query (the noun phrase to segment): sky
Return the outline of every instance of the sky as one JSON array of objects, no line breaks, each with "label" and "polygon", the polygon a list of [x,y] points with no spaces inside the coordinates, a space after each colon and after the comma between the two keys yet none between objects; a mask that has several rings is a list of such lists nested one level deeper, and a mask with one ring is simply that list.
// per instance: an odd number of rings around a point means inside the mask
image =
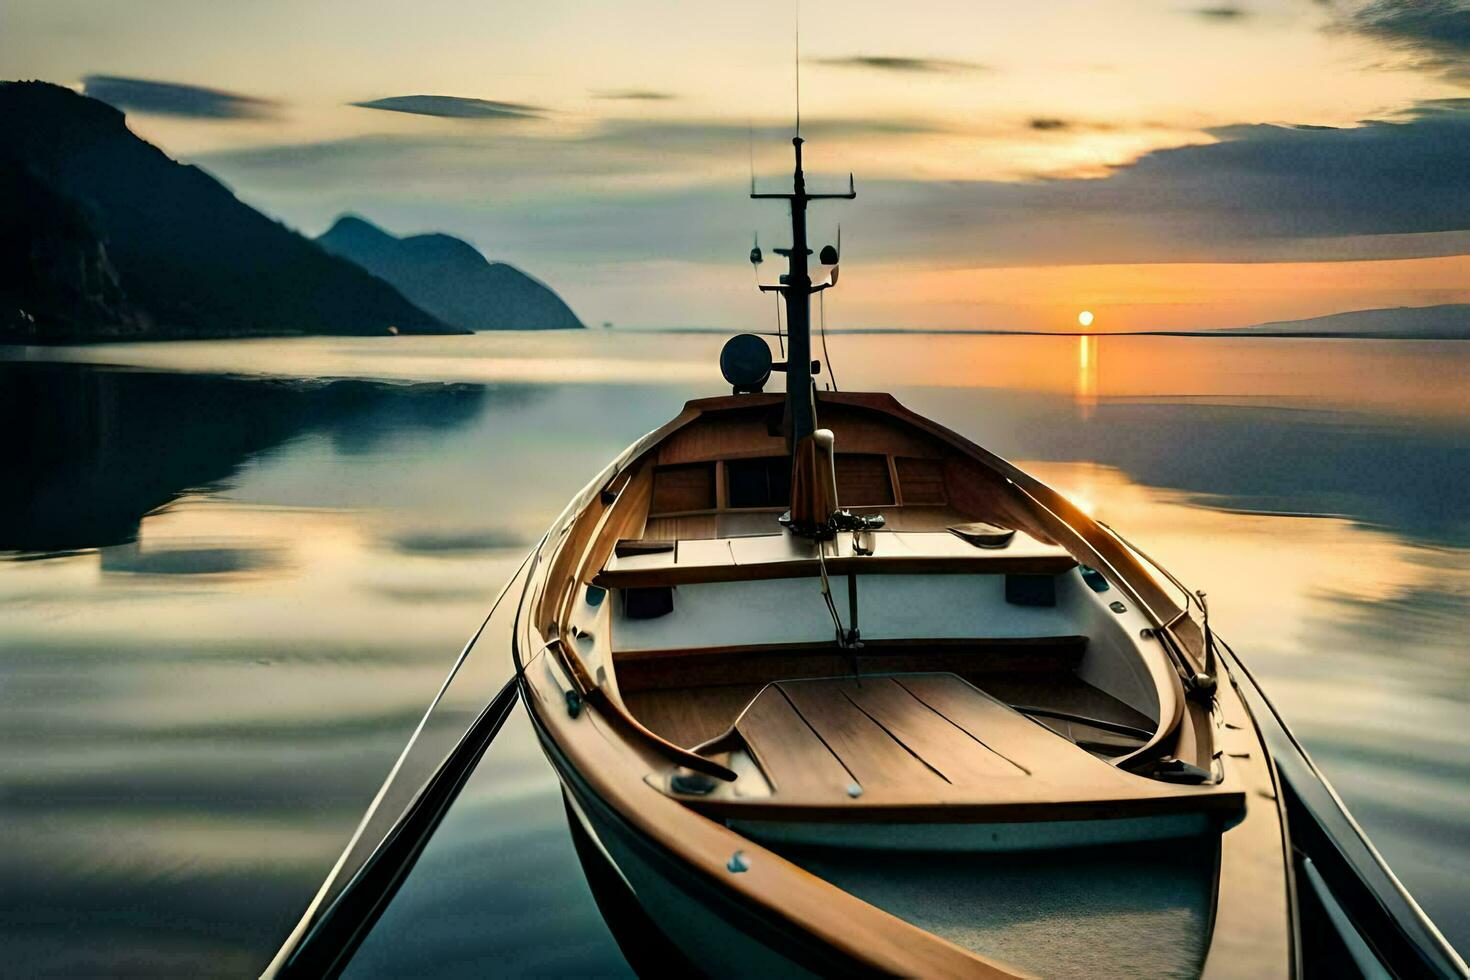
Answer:
[{"label": "sky", "polygon": [[1470,302],[1470,0],[1054,0],[1039,4],[913,0],[904,4],[807,0],[797,5],[769,0],[740,4],[550,0],[525,5],[463,0],[256,0],[248,4],[201,0],[0,0],[0,75],[66,83],[124,109],[134,132],[224,181],[244,200],[311,236],[348,211],[402,234],[444,230],[551,283],[588,323],[771,329],[776,311],[745,260],[755,233],[768,251],[787,239],[781,205],[746,200],[752,173],[767,191],[789,179],[798,64],[810,184],[837,190],[855,173],[858,201],[813,205],[813,248],[843,233],[842,284],[825,298],[828,326],[1071,330],[1087,308],[1097,330],[1217,328],[1385,306]]}]

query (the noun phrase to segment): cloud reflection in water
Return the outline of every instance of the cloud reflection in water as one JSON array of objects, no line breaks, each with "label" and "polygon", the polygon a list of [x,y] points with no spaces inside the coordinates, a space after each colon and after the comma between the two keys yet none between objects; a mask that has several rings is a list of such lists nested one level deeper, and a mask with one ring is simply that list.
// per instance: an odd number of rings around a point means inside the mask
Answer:
[{"label": "cloud reflection in water", "polygon": [[[176,373],[119,372],[90,366],[0,365],[0,373],[37,372],[49,380],[26,388],[67,453],[35,458],[35,433],[8,445],[33,479],[66,490],[38,523],[0,517],[5,533],[69,554],[0,564],[0,735],[0,802],[11,845],[0,856],[4,942],[15,970],[253,972],[262,966],[323,878],[459,648],[521,556],[582,482],[626,444],[671,416],[686,397],[714,393],[718,336],[590,334],[539,339],[483,336],[405,346],[334,340],[109,351],[124,361],[161,360]],[[1457,733],[1470,678],[1462,653],[1468,561],[1465,397],[1437,383],[1464,373],[1467,354],[1452,345],[1334,345],[1248,341],[1134,341],[1121,338],[907,338],[833,337],[843,379],[868,388],[889,377],[903,401],[1016,460],[1134,538],[1210,597],[1218,626],[1261,678],[1397,869],[1458,943],[1470,937],[1456,894],[1470,859],[1463,793],[1470,757]],[[499,828],[502,844],[531,839],[549,867],[570,868],[562,814],[541,774],[531,795],[490,790],[474,797],[474,819]],[[431,382],[332,385],[187,373],[210,361],[394,377]],[[550,930],[568,891],[502,882]],[[545,944],[551,933],[486,930],[481,955],[495,957],[496,943]],[[493,385],[444,384],[489,372]],[[557,941],[594,943],[593,935],[559,933]]]}]

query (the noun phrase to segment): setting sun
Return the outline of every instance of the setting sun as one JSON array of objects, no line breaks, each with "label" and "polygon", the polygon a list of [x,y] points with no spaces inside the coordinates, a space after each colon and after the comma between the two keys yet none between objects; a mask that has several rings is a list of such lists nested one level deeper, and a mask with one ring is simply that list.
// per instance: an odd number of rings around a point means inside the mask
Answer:
[{"label": "setting sun", "polygon": [[1080,326],[1087,328],[1091,326],[1094,320],[1094,315],[1091,311],[1086,310],[1079,312],[1077,319]]}]

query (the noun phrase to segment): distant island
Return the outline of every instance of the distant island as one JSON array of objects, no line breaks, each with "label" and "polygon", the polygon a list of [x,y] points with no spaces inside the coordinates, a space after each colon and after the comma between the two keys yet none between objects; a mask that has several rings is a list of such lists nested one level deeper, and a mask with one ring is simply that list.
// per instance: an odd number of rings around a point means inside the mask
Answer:
[{"label": "distant island", "polygon": [[353,262],[397,288],[409,300],[445,322],[475,330],[583,328],[583,324],[563,300],[546,285],[507,263],[489,261],[469,243],[445,234],[423,234],[399,238],[357,215],[343,215],[316,242],[329,253]]},{"label": "distant island", "polygon": [[1224,334],[1382,338],[1387,339],[1470,339],[1470,304],[1445,304],[1425,307],[1404,307],[1358,310],[1298,320],[1278,321],[1217,331]]},{"label": "distant island", "polygon": [[[1239,327],[1187,329],[1077,330],[1052,330],[989,328],[829,328],[831,334],[884,335],[915,333],[939,335],[1091,337],[1179,337],[1224,338],[1232,337],[1413,340],[1470,340],[1470,304],[1443,304],[1423,307],[1401,307],[1358,310],[1296,320],[1274,321]],[[707,332],[698,328],[674,328],[663,332]]]},{"label": "distant island", "polygon": [[467,244],[447,236],[383,237],[406,248],[420,263],[358,254],[346,258],[329,250],[242,203],[227,187],[202,170],[173,160],[129,130],[122,111],[61,86],[40,82],[2,82],[0,91],[0,268],[0,342],[51,343],[305,335],[465,334],[489,324],[499,326],[581,326],[549,288],[508,266],[489,263]]}]

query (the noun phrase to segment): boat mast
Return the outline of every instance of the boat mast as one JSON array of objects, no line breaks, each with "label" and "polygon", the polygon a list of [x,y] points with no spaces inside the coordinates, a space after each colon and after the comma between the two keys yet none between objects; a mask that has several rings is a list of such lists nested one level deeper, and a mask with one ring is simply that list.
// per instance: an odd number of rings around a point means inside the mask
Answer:
[{"label": "boat mast", "polygon": [[814,286],[810,278],[808,262],[811,251],[807,246],[806,215],[808,201],[828,199],[854,200],[856,194],[851,173],[848,192],[835,194],[807,194],[802,159],[803,139],[797,135],[793,140],[795,159],[792,193],[756,193],[752,179],[751,199],[779,199],[790,201],[792,244],[787,249],[778,248],[773,251],[788,258],[788,271],[778,284],[760,286],[761,291],[775,291],[783,294],[786,307],[789,345],[786,366],[786,395],[783,428],[789,451],[816,430],[813,376],[815,372],[811,356],[810,329],[810,296],[833,285],[832,279]]}]

